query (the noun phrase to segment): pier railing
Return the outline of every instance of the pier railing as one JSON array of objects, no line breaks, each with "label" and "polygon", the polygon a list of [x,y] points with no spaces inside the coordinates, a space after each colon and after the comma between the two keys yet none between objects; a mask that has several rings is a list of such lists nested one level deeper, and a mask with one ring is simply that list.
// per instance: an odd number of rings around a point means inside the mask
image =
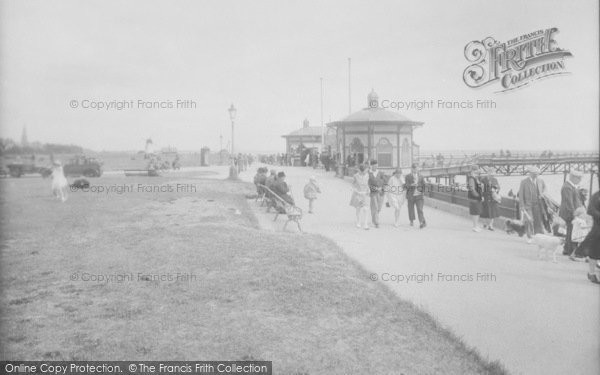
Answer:
[{"label": "pier railing", "polygon": [[[425,188],[424,195],[430,198],[461,206],[465,207],[469,207],[469,200],[467,194],[467,190],[465,186],[457,185],[453,186],[440,184],[426,183]],[[502,199],[498,206],[499,215],[503,217],[514,219],[518,218],[518,200],[508,197],[502,197]]]}]

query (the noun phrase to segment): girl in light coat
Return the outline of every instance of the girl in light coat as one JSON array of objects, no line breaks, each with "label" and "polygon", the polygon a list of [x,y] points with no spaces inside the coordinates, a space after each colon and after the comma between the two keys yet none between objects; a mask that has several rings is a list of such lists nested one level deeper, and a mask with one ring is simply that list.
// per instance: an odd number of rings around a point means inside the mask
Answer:
[{"label": "girl in light coat", "polygon": [[304,190],[304,194],[305,198],[309,201],[309,210],[308,212],[312,214],[313,212],[313,203],[317,198],[317,194],[318,194],[322,193],[317,183],[316,177],[315,176],[311,176],[308,183],[305,185]]},{"label": "girl in light coat", "polygon": [[53,163],[52,174],[52,183],[51,181],[52,192],[55,198],[59,199],[63,202],[67,201],[68,182],[64,174],[62,165],[60,161],[56,161]]}]

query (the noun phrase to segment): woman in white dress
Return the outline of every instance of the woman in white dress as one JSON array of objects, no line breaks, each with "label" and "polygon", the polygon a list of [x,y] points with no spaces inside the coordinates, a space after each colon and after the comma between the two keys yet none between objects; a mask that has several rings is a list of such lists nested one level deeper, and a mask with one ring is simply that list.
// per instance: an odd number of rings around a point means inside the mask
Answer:
[{"label": "woman in white dress", "polygon": [[401,209],[405,202],[404,186],[405,182],[400,169],[396,169],[390,178],[385,189],[387,194],[387,198],[389,203],[394,209],[395,221],[394,226],[397,227],[399,226],[399,221],[400,213]]},{"label": "woman in white dress", "polygon": [[62,165],[60,161],[55,161],[52,170],[52,191],[54,196],[64,202],[67,200],[68,182],[64,174]]},{"label": "woman in white dress", "polygon": [[353,190],[350,203],[351,206],[355,207],[356,211],[356,224],[357,228],[361,228],[361,225],[366,230],[370,229],[367,222],[367,208],[369,205],[369,193],[370,191],[368,182],[369,178],[365,165],[361,164],[359,167],[359,171],[353,177],[353,181],[352,186]]}]

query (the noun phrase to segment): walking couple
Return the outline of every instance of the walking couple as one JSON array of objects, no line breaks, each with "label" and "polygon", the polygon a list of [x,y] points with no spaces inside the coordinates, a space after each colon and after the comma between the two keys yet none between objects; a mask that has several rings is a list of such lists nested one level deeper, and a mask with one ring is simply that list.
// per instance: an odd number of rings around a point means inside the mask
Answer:
[{"label": "walking couple", "polygon": [[384,174],[377,169],[377,160],[371,160],[369,169],[363,164],[359,165],[359,170],[353,177],[353,191],[350,203],[356,210],[356,226],[368,230],[367,217],[367,203],[370,207],[372,223],[376,229],[380,226],[379,215],[384,202],[384,197],[387,193],[388,203],[395,209],[395,227],[399,226],[400,211],[405,200],[404,191],[406,188],[406,198],[408,202],[410,223],[412,227],[415,217],[414,209],[416,205],[421,228],[425,228],[426,224],[423,213],[423,202],[424,178],[419,174],[417,164],[413,165],[411,172],[404,182],[401,169],[396,170],[388,180]]}]

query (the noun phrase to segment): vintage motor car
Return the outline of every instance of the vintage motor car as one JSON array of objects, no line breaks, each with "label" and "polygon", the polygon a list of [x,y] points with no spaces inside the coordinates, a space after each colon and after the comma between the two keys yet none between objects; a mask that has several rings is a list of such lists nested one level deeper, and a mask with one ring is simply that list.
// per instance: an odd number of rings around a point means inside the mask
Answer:
[{"label": "vintage motor car", "polygon": [[63,168],[65,176],[75,176],[96,177],[100,177],[102,174],[102,162],[94,158],[82,155],[72,158]]}]

